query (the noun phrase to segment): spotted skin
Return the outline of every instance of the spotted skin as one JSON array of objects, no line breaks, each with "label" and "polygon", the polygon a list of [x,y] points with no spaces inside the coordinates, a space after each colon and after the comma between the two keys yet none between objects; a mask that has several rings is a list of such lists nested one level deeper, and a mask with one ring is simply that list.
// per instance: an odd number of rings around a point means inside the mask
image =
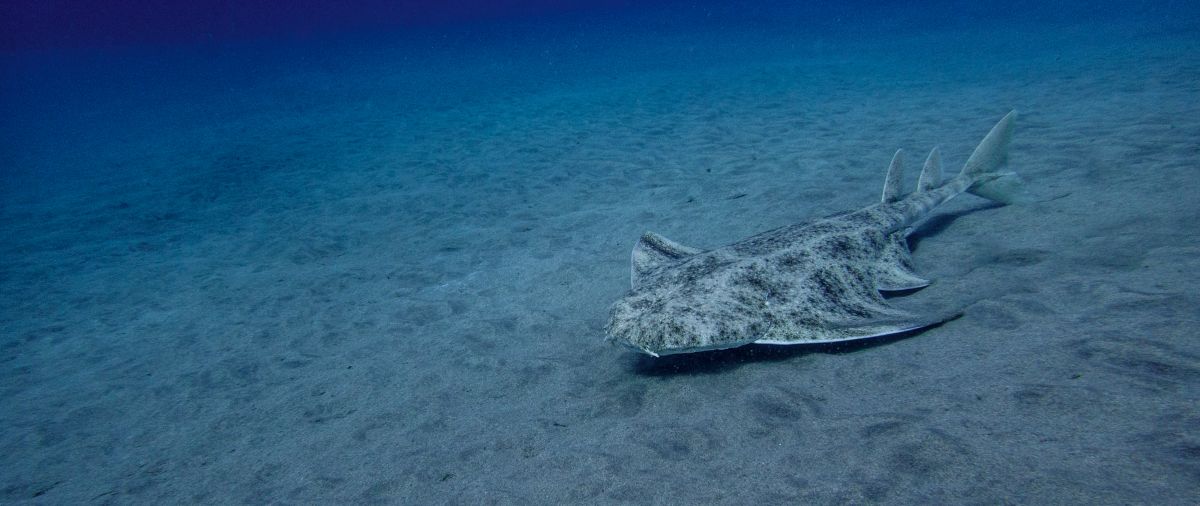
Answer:
[{"label": "spotted skin", "polygon": [[899,152],[890,171],[882,202],[860,210],[770,230],[707,252],[681,245],[654,234],[646,234],[633,251],[633,289],[612,306],[606,339],[652,356],[730,348],[752,343],[779,344],[819,343],[867,338],[923,328],[956,316],[954,312],[926,318],[890,307],[879,291],[916,289],[929,284],[913,272],[905,236],[937,206],[965,191],[1001,195],[993,181],[1016,175],[997,172],[1005,152],[1015,116],[1012,112],[993,129],[959,175],[940,185],[930,181],[931,176],[940,179],[940,167],[926,163],[921,190],[902,198],[892,185],[899,184]]}]

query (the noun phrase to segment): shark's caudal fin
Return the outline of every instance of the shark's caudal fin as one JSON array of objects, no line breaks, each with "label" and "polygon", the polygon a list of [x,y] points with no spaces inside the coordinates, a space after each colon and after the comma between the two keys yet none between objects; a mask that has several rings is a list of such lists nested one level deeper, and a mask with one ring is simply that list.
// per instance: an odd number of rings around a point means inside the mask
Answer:
[{"label": "shark's caudal fin", "polygon": [[1000,170],[1007,162],[1008,148],[1014,128],[1017,114],[1015,109],[1000,120],[979,144],[962,169],[961,176],[969,179],[971,184],[966,191],[975,195],[1008,204],[1024,200],[1023,182],[1016,173]]}]

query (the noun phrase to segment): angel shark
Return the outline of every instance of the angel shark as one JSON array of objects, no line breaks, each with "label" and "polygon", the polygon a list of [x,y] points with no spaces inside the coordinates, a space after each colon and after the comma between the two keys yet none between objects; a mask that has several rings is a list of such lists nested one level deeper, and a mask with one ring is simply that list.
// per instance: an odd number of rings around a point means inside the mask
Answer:
[{"label": "angel shark", "polygon": [[632,290],[612,306],[606,339],[656,357],[665,355],[731,348],[753,343],[783,345],[833,342],[870,338],[925,328],[958,316],[958,312],[926,317],[890,307],[879,292],[914,290],[931,283],[914,273],[906,238],[909,232],[939,205],[966,191],[1007,205],[1022,195],[1021,180],[1012,172],[1003,171],[1016,116],[1013,110],[996,124],[974,151],[958,175],[942,183],[940,153],[935,147],[926,160],[915,192],[906,196],[902,193],[902,151],[897,151],[888,170],[881,201],[864,209],[770,230],[709,252],[689,247],[649,232],[642,236],[632,252]]}]

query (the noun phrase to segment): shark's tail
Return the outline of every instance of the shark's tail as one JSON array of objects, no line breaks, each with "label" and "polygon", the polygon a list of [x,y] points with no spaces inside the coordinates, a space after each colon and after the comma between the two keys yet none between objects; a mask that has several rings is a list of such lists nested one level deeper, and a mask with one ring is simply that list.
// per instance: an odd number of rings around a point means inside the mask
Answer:
[{"label": "shark's tail", "polygon": [[1015,110],[1010,112],[998,122],[980,143],[968,160],[960,173],[960,177],[968,180],[970,184],[966,191],[975,195],[1003,203],[1008,204],[1024,200],[1025,195],[1023,182],[1015,172],[1001,170],[1006,164],[1009,144],[1011,139],[1017,114]]}]

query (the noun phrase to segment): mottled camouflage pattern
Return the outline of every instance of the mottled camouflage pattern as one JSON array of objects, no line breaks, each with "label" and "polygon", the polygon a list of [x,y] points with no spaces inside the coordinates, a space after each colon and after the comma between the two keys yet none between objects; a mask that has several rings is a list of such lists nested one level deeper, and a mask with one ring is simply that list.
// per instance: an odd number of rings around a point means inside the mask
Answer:
[{"label": "mottled camouflage pattern", "polygon": [[879,290],[911,290],[930,283],[914,274],[905,238],[912,226],[944,202],[967,190],[1005,202],[1015,187],[1015,175],[995,171],[1003,162],[1015,115],[1010,113],[989,133],[958,176],[941,185],[937,151],[932,152],[922,173],[920,191],[901,198],[899,151],[891,167],[881,202],[858,211],[771,230],[708,252],[678,244],[647,232],[633,250],[632,291],[613,305],[607,331],[610,340],[654,356],[736,347],[751,343],[782,344],[816,343],[866,338],[919,329],[956,316],[955,312],[924,318],[888,306]]}]

